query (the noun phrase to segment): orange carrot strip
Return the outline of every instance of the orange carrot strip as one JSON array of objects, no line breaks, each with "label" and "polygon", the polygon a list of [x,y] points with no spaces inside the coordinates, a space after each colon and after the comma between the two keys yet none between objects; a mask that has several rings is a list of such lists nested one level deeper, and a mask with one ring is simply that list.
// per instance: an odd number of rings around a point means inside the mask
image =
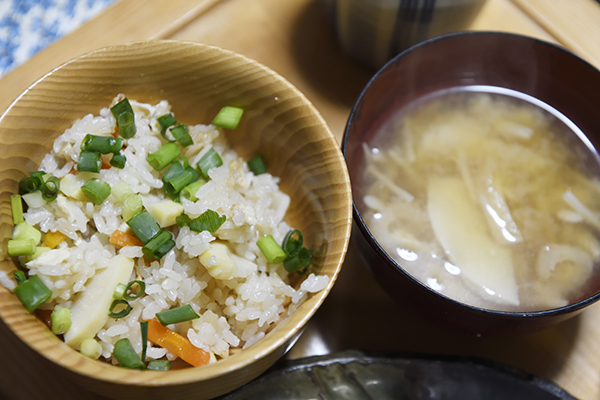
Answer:
[{"label": "orange carrot strip", "polygon": [[144,243],[136,237],[129,234],[120,230],[115,230],[109,239],[110,243],[118,247],[133,246],[144,246]]},{"label": "orange carrot strip", "polygon": [[62,233],[57,231],[58,232],[50,232],[46,233],[42,242],[42,246],[44,247],[48,247],[51,249],[53,249],[66,239],[66,235]]},{"label": "orange carrot strip", "polygon": [[195,367],[202,366],[208,364],[210,359],[210,354],[203,350],[194,346],[187,338],[164,326],[157,319],[148,320],[148,340],[164,348],[171,353],[177,356],[189,364]]}]

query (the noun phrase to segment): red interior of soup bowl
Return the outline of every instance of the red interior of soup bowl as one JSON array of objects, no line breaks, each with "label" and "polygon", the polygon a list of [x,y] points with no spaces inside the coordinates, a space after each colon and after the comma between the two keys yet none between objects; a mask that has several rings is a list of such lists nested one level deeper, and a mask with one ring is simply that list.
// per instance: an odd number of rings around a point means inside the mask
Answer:
[{"label": "red interior of soup bowl", "polygon": [[360,193],[359,178],[364,167],[362,143],[369,142],[393,113],[425,95],[444,89],[462,86],[480,85],[493,86],[514,90],[536,98],[556,109],[581,129],[596,150],[600,144],[600,113],[597,109],[600,102],[600,71],[574,54],[556,45],[520,35],[495,32],[460,32],[434,38],[413,47],[395,57],[378,72],[367,85],[353,108],[346,127],[342,147],[349,168],[355,202],[354,209],[355,228],[353,238],[365,264],[382,287],[402,304],[435,320],[443,321],[461,330],[482,334],[527,333],[538,331],[575,315],[600,298],[600,276],[596,273],[577,301],[567,306],[551,310],[528,312],[505,312],[488,310],[466,305],[441,295],[411,276],[383,250],[362,219],[357,202]]}]

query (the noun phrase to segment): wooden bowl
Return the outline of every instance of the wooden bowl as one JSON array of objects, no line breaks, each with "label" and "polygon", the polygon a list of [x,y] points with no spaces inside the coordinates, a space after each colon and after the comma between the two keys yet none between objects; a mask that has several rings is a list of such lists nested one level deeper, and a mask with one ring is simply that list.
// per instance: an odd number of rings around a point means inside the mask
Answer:
[{"label": "wooden bowl", "polygon": [[[262,373],[287,351],[299,336],[303,327],[323,302],[335,282],[347,250],[352,221],[352,201],[346,165],[336,140],[320,114],[300,92],[276,73],[252,60],[225,50],[201,44],[175,41],[148,41],[111,47],[92,52],[64,64],[42,78],[20,96],[0,119],[0,142],[4,154],[0,159],[0,235],[3,251],[0,268],[10,275],[15,269],[14,261],[4,254],[13,227],[9,196],[18,191],[18,180],[36,169],[56,138],[77,119],[106,107],[119,92],[132,99],[151,103],[166,98],[183,124],[209,123],[223,105],[243,106],[245,113],[238,129],[228,133],[228,141],[241,157],[248,157],[259,149],[272,174],[281,178],[280,188],[292,198],[286,221],[303,232],[307,246],[314,252],[313,265],[331,278],[328,287],[310,298],[290,316],[284,319],[260,342],[222,361],[202,367],[159,372],[130,370],[86,358],[63,343],[38,319],[26,311],[15,295],[0,286],[0,316],[4,324],[32,349],[48,359],[55,375],[59,374],[91,391],[116,399],[212,398],[239,387]],[[35,372],[44,373],[43,366],[31,366]],[[32,357],[36,354],[24,353],[22,357]]]}]

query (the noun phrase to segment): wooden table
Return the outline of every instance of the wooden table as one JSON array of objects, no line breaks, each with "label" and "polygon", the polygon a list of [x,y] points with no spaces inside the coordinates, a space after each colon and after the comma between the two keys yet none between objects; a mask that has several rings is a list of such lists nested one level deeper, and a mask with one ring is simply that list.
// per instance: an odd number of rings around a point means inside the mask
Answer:
[{"label": "wooden table", "polygon": [[[300,89],[316,106],[340,141],[351,106],[374,71],[354,63],[341,52],[335,40],[328,11],[330,0],[120,0],[97,17],[36,55],[29,61],[0,79],[0,111],[4,111],[16,97],[37,79],[60,64],[79,55],[104,46],[148,39],[170,39],[202,42],[230,49],[254,59],[277,71]],[[412,353],[449,354],[483,358],[518,368],[553,381],[580,399],[600,399],[600,304],[591,307],[579,316],[549,330],[526,337],[510,338],[467,337],[438,328],[409,314],[404,307],[391,301],[375,283],[358,260],[355,250],[351,247],[339,280],[327,301],[308,325],[305,334],[286,357],[295,358],[349,349],[398,351]],[[524,34],[563,45],[600,68],[600,6],[593,0],[489,0],[470,29],[507,31]],[[42,369],[19,364],[19,352],[27,349],[0,323],[2,350],[0,366],[0,392],[11,399],[103,399],[64,381],[62,377],[44,374]]]}]

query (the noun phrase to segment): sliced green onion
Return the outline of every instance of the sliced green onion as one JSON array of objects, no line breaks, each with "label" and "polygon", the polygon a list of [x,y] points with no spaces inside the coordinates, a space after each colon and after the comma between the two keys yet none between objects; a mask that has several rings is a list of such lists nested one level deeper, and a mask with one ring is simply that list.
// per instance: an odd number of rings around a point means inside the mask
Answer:
[{"label": "sliced green onion", "polygon": [[123,100],[111,107],[111,111],[116,120],[119,131],[119,135],[124,138],[130,138],[134,136],[136,132],[134,113],[132,108],[127,98],[123,99]]},{"label": "sliced green onion", "polygon": [[148,338],[148,321],[143,321],[141,322],[140,323],[141,336],[142,344],[142,348],[141,361],[144,363],[146,359],[147,346]]},{"label": "sliced green onion", "polygon": [[191,183],[182,189],[180,193],[180,196],[194,202],[198,200],[196,196],[196,194],[202,185],[203,186],[206,182],[203,180],[198,180],[196,181]]},{"label": "sliced green onion", "polygon": [[171,133],[175,139],[181,146],[186,147],[194,143],[193,142],[188,130],[187,126],[186,126],[179,123],[170,129]]},{"label": "sliced green onion", "polygon": [[22,303],[28,312],[32,312],[45,302],[52,296],[52,292],[48,288],[43,282],[38,275],[34,275],[22,283],[15,287],[13,291]]},{"label": "sliced green onion", "polygon": [[221,216],[216,212],[212,210],[208,209],[202,214],[188,223],[190,229],[197,232],[208,231],[213,234],[215,233],[226,220],[226,216]]},{"label": "sliced green onion", "polygon": [[173,176],[168,177],[163,177],[163,190],[170,198],[174,198],[178,195],[180,191],[192,182],[198,178],[198,173],[194,169],[189,167],[185,169],[178,163],[174,163],[170,170],[178,165],[181,169],[180,173]]},{"label": "sliced green onion", "polygon": [[109,163],[112,166],[119,169],[123,169],[126,163],[126,157],[121,153],[115,153],[111,158]]},{"label": "sliced green onion", "polygon": [[123,181],[119,181],[118,183],[114,185],[111,189],[111,194],[119,201],[123,202],[128,197],[136,193],[134,193],[134,192],[127,183]]},{"label": "sliced green onion", "polygon": [[[119,319],[127,316],[132,310],[131,306],[126,300],[120,299],[122,300],[114,300],[111,304],[108,315],[111,318]],[[119,309],[121,311],[115,311]]]},{"label": "sliced green onion", "polygon": [[36,245],[40,242],[42,237],[42,233],[37,229],[25,221],[18,224],[14,227],[12,235],[12,239],[17,240],[26,240],[28,239],[33,240]]},{"label": "sliced green onion", "polygon": [[189,160],[188,158],[184,156],[179,156],[176,161],[180,161],[184,169],[189,167]]},{"label": "sliced green onion", "polygon": [[102,164],[101,157],[101,153],[97,152],[82,151],[79,156],[77,167],[78,172],[90,172],[99,173],[101,169]]},{"label": "sliced green onion", "polygon": [[309,264],[311,259],[311,255],[310,251],[306,248],[302,247],[296,256],[288,258],[283,262],[284,267],[288,273],[295,273],[300,272],[301,268],[305,267]]},{"label": "sliced green onion", "polygon": [[149,259],[155,259],[159,260],[169,251],[176,245],[172,238],[172,234],[168,231],[162,229],[159,234],[146,243],[142,250],[145,257]]},{"label": "sliced green onion", "polygon": [[172,324],[189,321],[199,318],[199,316],[193,309],[189,304],[182,306],[168,310],[157,313],[155,316],[163,326],[166,326]]},{"label": "sliced green onion", "polygon": [[59,192],[60,188],[60,180],[56,177],[50,174],[50,176],[45,180],[40,189],[43,199],[47,202],[53,201],[57,196]]},{"label": "sliced green onion", "polygon": [[123,146],[123,139],[110,136],[98,136],[90,134],[87,134],[82,141],[81,146],[81,150],[84,151],[99,152],[103,154],[108,154],[112,153],[114,154],[119,153]]},{"label": "sliced green onion", "polygon": [[71,326],[71,312],[69,308],[59,308],[52,311],[51,316],[51,330],[55,335],[59,335],[65,333]]},{"label": "sliced green onion", "polygon": [[18,284],[24,283],[27,279],[25,273],[21,270],[17,270],[16,272],[15,270],[14,276],[17,281]]},{"label": "sliced green onion", "polygon": [[254,174],[255,175],[259,175],[264,173],[268,171],[261,156],[256,156],[247,162],[247,164],[249,168]]},{"label": "sliced green onion", "polygon": [[177,122],[173,116],[172,114],[165,114],[165,115],[158,117],[157,120],[161,126],[161,133],[162,137],[166,140],[169,140],[166,135],[167,128],[168,128],[173,125],[177,124]]},{"label": "sliced green onion", "polygon": [[24,222],[22,198],[19,194],[13,194],[10,198],[11,203],[11,207],[13,222],[15,225]]},{"label": "sliced green onion", "polygon": [[225,106],[220,110],[212,121],[212,125],[229,129],[236,129],[241,119],[244,110],[241,108],[230,106]]},{"label": "sliced green onion", "polygon": [[13,240],[8,240],[7,245],[7,251],[9,255],[13,257],[16,256],[22,256],[33,255],[35,252],[37,243],[31,239]]},{"label": "sliced green onion", "polygon": [[127,288],[127,285],[120,283],[118,283],[113,293],[113,299],[118,300],[124,299],[123,298],[123,296]]},{"label": "sliced green onion", "polygon": [[121,367],[132,369],[144,369],[145,365],[136,353],[128,338],[122,338],[115,343],[113,351],[113,355],[116,359]]},{"label": "sliced green onion", "polygon": [[[290,230],[283,239],[281,247],[287,253],[289,257],[295,257],[299,252],[302,248],[303,244],[303,236],[299,230]],[[292,237],[296,234],[296,238]]]},{"label": "sliced green onion", "polygon": [[191,219],[188,215],[184,214],[181,214],[176,217],[176,222],[179,228],[180,227],[188,226],[191,221]]},{"label": "sliced green onion", "polygon": [[200,160],[198,161],[197,166],[201,173],[203,178],[207,181],[209,179],[208,172],[210,169],[221,166],[223,163],[221,158],[217,152],[212,147],[208,152],[204,154]]},{"label": "sliced green onion", "polygon": [[168,371],[170,367],[170,361],[168,360],[150,360],[148,363],[147,370],[162,371]]},{"label": "sliced green onion", "polygon": [[161,232],[161,229],[158,224],[147,211],[144,210],[138,213],[128,220],[127,223],[136,235],[143,243],[147,243]]},{"label": "sliced green onion", "polygon": [[257,241],[257,245],[263,254],[267,259],[269,263],[273,264],[277,264],[282,262],[288,257],[285,251],[280,247],[272,236],[273,235],[267,235],[262,237]]},{"label": "sliced green onion", "polygon": [[30,176],[24,178],[19,181],[19,194],[25,194],[33,192],[39,190],[43,182],[42,175],[38,174],[31,173]]},{"label": "sliced green onion", "polygon": [[111,193],[111,188],[109,184],[101,180],[96,178],[92,178],[91,180],[84,184],[81,189],[84,195],[93,203],[97,205],[101,205]]},{"label": "sliced green onion", "polygon": [[[129,282],[125,289],[123,296],[124,299],[129,301],[134,300],[141,297],[145,292],[145,283],[142,281],[138,280],[134,280],[134,281]],[[138,293],[136,294],[129,294],[129,290],[136,284],[139,286]]]},{"label": "sliced green onion", "polygon": [[149,153],[146,158],[147,161],[155,170],[160,171],[180,156],[181,152],[179,145],[173,142],[168,142],[160,148],[154,153]]},{"label": "sliced green onion", "polygon": [[83,341],[82,342],[79,350],[81,354],[89,358],[94,359],[98,359],[102,353],[102,347],[96,340],[92,338],[88,338]]},{"label": "sliced green onion", "polygon": [[135,215],[142,211],[143,207],[143,201],[140,195],[135,194],[125,199],[122,214],[124,221],[128,221],[130,219]]}]

